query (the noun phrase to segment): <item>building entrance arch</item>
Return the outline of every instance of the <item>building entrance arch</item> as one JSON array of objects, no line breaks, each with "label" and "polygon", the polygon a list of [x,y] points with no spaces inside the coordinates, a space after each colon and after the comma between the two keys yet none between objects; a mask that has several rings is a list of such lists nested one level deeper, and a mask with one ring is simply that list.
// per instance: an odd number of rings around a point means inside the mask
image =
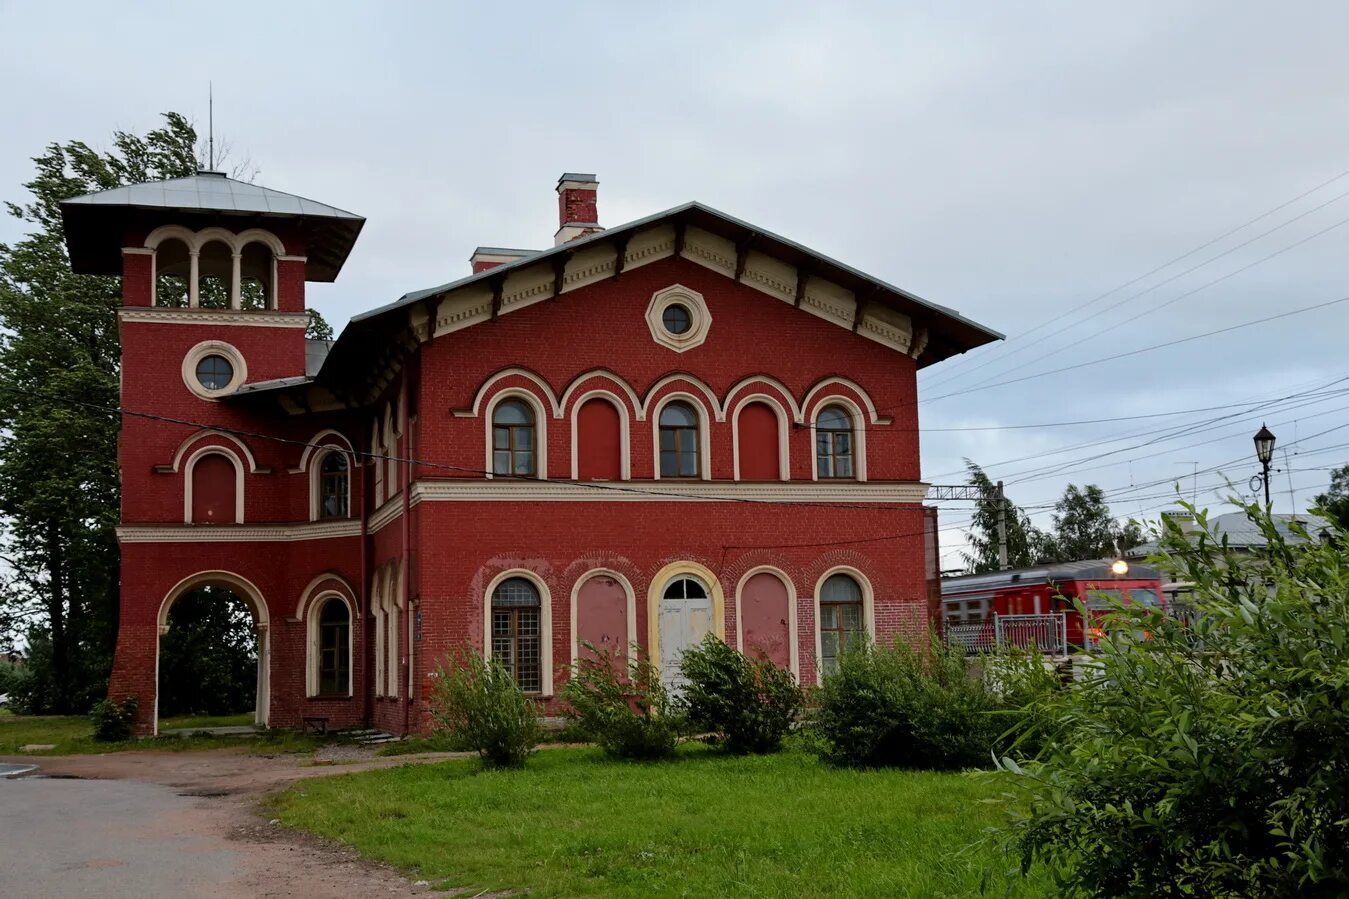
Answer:
[{"label": "building entrance arch", "polygon": [[266,727],[269,721],[270,695],[270,618],[265,600],[260,590],[249,580],[232,572],[217,570],[199,572],[180,581],[169,590],[162,601],[158,612],[155,665],[154,733],[159,733],[159,681],[163,639],[170,629],[170,612],[174,605],[185,596],[205,588],[220,588],[244,603],[252,619],[257,654],[256,685],[254,712],[255,724]]}]

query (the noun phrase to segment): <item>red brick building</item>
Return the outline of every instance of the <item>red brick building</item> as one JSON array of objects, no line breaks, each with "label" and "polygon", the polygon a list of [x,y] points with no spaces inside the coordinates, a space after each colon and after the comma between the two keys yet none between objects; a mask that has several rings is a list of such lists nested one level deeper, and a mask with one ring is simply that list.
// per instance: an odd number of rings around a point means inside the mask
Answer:
[{"label": "red brick building", "polygon": [[669,677],[677,652],[711,630],[742,650],[764,653],[812,684],[849,638],[921,634],[937,612],[935,511],[923,507],[916,400],[916,370],[995,339],[996,333],[823,255],[695,202],[611,229],[599,227],[594,176],[565,174],[558,184],[560,227],[547,251],[478,247],[468,277],[411,294],[353,319],[333,344],[305,339],[305,282],[335,280],[363,224],[361,217],[312,201],[205,172],[194,177],[97,193],[62,205],[73,270],[122,276],[122,609],[111,695],[139,697],[143,733],[155,728],[158,644],[174,600],[201,585],[225,586],[249,604],[259,633],[258,722],[295,727],[308,715],[402,733],[422,726],[431,674],[447,652],[469,643],[504,661],[528,692],[551,698],[585,641],[620,648],[641,643]]}]

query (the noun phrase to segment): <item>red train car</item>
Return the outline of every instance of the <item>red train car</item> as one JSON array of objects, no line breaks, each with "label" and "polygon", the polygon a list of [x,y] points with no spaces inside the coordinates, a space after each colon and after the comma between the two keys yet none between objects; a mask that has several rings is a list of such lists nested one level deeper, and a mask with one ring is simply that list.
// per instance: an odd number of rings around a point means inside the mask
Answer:
[{"label": "red train car", "polygon": [[[942,580],[943,623],[948,642],[965,646],[968,651],[987,650],[1000,643],[1031,644],[1047,652],[1065,653],[1091,647],[1101,633],[1092,620],[1104,615],[1114,600],[1164,607],[1159,573],[1150,566],[1118,560],[1089,560],[946,578]],[[1084,622],[1073,604],[1078,598],[1086,605],[1088,621]]]}]

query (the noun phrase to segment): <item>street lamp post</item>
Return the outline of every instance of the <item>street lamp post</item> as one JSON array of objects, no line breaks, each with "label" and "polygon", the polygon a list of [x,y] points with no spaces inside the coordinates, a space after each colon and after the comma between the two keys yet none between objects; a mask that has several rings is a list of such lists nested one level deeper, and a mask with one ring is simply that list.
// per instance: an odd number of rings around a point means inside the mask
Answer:
[{"label": "street lamp post", "polygon": [[1254,436],[1254,440],[1257,458],[1262,467],[1262,473],[1258,476],[1263,484],[1266,509],[1270,508],[1270,468],[1276,439],[1274,434],[1262,423],[1262,427]]}]

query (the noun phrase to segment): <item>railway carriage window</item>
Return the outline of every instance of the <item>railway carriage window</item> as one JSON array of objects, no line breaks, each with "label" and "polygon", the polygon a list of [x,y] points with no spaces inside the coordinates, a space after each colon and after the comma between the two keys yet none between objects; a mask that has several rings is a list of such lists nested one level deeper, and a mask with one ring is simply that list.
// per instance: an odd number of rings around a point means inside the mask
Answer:
[{"label": "railway carriage window", "polygon": [[330,451],[323,458],[320,474],[320,505],[319,509],[321,518],[344,518],[348,516],[348,464],[345,454],[340,451]]},{"label": "railway carriage window", "polygon": [[821,667],[823,674],[829,675],[837,672],[840,658],[850,642],[859,639],[863,631],[863,600],[861,588],[854,579],[844,574],[834,574],[824,581],[819,599],[820,617]]},{"label": "railway carriage window", "polygon": [[660,461],[660,477],[665,478],[695,478],[699,476],[699,420],[696,412],[684,402],[672,402],[661,410],[659,421]]},{"label": "railway carriage window", "polygon": [[523,401],[511,400],[496,405],[493,415],[493,471],[494,475],[534,476],[536,472],[535,459],[535,433],[533,412]]},{"label": "railway carriage window", "polygon": [[523,692],[536,693],[541,692],[541,656],[540,595],[533,583],[523,577],[512,577],[502,582],[493,592],[491,608],[491,655],[509,671]]},{"label": "railway carriage window", "polygon": [[850,478],[854,477],[852,422],[847,413],[838,406],[830,406],[821,411],[816,420],[816,448],[818,477],[823,478]]},{"label": "railway carriage window", "polygon": [[1130,590],[1115,588],[1088,589],[1086,597],[1086,606],[1093,610],[1104,610],[1109,609],[1120,603],[1128,604],[1135,603],[1149,607],[1155,607],[1159,604],[1155,591],[1145,588]]}]

